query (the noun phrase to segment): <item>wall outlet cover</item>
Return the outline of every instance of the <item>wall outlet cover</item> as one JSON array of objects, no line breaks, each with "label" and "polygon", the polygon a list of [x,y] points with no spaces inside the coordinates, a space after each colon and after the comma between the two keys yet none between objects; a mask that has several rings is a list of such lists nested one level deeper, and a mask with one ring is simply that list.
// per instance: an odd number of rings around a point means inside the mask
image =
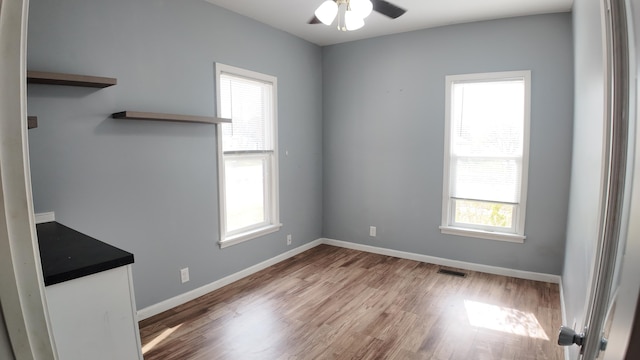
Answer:
[{"label": "wall outlet cover", "polygon": [[185,283],[189,281],[189,268],[184,268],[180,270],[181,280],[182,283]]}]

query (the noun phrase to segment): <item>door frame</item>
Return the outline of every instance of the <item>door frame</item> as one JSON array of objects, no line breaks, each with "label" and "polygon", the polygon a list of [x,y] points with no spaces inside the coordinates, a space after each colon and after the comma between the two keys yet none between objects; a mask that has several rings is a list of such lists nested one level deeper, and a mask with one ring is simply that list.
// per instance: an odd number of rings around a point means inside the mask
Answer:
[{"label": "door frame", "polygon": [[[619,278],[619,285],[616,291],[616,309],[613,315],[611,329],[608,335],[608,345],[604,355],[604,360],[625,359],[631,338],[634,325],[640,292],[640,260],[640,223],[636,221],[627,221],[626,228],[625,241],[621,248],[622,254],[620,258],[622,262]],[[639,61],[640,39],[640,3],[636,0],[626,0],[629,53],[629,101],[630,137],[636,139],[630,148],[630,181],[629,211],[627,219],[640,219],[640,145],[640,113],[637,108],[640,103],[640,90],[638,86],[638,79],[640,67]]]},{"label": "door frame", "polygon": [[30,359],[57,359],[56,353],[48,318],[39,250],[36,233],[31,184],[27,135],[26,68],[26,53],[28,6],[28,0],[0,0],[0,46],[3,52],[3,58],[0,62],[0,133],[0,302],[15,360]]},{"label": "door frame", "polygon": [[[635,145],[639,137],[637,126],[636,97],[636,49],[633,28],[634,22],[630,0],[602,0],[601,7],[603,33],[605,76],[605,140],[605,174],[602,222],[594,264],[592,270],[593,275],[590,287],[588,306],[585,313],[586,321],[584,344],[580,358],[590,360],[599,358],[602,338],[608,337],[604,359],[624,359],[629,344],[640,286],[640,280],[637,276],[640,266],[636,259],[640,256],[640,226],[629,219],[640,218],[640,155]],[[605,335],[607,320],[611,323],[610,332]]]}]

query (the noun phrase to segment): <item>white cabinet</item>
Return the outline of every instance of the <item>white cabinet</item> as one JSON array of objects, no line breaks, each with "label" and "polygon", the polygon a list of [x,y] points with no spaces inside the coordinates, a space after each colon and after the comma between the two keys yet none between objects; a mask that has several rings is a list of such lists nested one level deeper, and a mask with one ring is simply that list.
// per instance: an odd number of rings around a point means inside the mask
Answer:
[{"label": "white cabinet", "polygon": [[131,275],[131,265],[125,265],[108,270],[47,286],[46,295],[55,343],[60,360],[125,360],[142,359],[140,340]]}]

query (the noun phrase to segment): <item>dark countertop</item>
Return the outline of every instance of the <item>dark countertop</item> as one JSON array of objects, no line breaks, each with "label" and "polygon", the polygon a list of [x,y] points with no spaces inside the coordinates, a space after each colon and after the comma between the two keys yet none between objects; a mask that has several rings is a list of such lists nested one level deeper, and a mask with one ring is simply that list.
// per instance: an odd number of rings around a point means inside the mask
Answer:
[{"label": "dark countertop", "polygon": [[51,285],[67,281],[130,264],[134,262],[134,256],[130,253],[100,241],[56,222],[49,222],[36,225],[45,286]]}]

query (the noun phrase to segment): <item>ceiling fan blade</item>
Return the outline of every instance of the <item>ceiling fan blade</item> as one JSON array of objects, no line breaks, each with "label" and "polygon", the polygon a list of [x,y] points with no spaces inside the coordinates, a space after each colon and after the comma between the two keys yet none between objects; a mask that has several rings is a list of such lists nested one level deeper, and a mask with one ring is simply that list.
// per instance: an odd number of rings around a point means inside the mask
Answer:
[{"label": "ceiling fan blade", "polygon": [[404,14],[407,10],[399,7],[384,0],[372,0],[373,8],[376,11],[390,18],[395,19]]},{"label": "ceiling fan blade", "polygon": [[316,16],[312,16],[314,17],[312,18],[308,21],[308,24],[320,24],[321,22]]}]

